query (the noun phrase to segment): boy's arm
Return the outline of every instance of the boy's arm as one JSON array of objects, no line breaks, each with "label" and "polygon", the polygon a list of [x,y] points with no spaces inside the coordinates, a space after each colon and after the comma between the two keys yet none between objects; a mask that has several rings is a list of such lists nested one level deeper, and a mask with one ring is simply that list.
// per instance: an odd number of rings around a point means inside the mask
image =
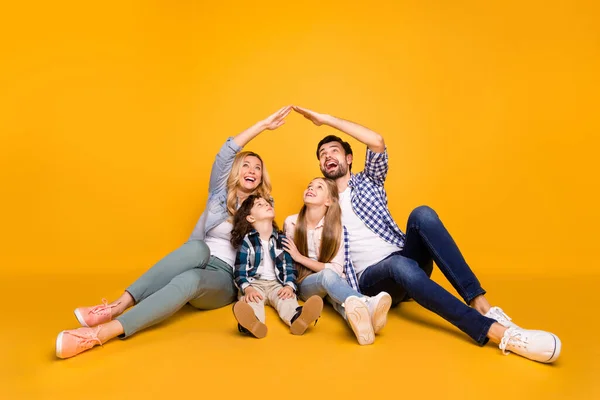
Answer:
[{"label": "boy's arm", "polygon": [[236,286],[243,292],[251,284],[248,280],[248,270],[250,261],[249,252],[249,246],[245,237],[236,254],[236,257],[234,269],[234,281]]},{"label": "boy's arm", "polygon": [[[285,273],[285,284],[291,287],[295,292],[297,289],[296,283],[297,277],[297,271],[294,265],[294,262],[291,256],[287,251],[283,251],[282,256],[283,254],[283,259],[284,265],[283,265]],[[284,237],[286,236],[281,235]]]}]

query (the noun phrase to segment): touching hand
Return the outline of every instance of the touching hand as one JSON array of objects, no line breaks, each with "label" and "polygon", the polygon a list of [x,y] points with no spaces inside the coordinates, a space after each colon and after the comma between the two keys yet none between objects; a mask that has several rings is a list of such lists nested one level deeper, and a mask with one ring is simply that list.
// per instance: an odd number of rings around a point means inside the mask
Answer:
[{"label": "touching hand", "polygon": [[259,291],[251,286],[248,286],[244,291],[245,295],[241,299],[247,303],[251,302],[255,302],[257,303],[261,300],[263,300],[263,297]]},{"label": "touching hand", "polygon": [[293,240],[291,240],[287,237],[283,237],[285,238],[282,238],[282,245],[284,249],[288,252],[294,261],[299,262],[300,262],[301,253],[298,250]]},{"label": "touching hand", "polygon": [[269,130],[273,130],[279,127],[285,123],[285,117],[292,111],[292,106],[287,106],[282,108],[262,121],[264,128]]},{"label": "touching hand", "polygon": [[282,300],[289,299],[295,296],[294,292],[291,286],[287,285],[286,285],[277,292],[278,297]]},{"label": "touching hand", "polygon": [[314,123],[315,125],[319,126],[323,124],[325,120],[325,115],[303,108],[297,106],[293,106],[294,111],[302,115],[307,119]]}]

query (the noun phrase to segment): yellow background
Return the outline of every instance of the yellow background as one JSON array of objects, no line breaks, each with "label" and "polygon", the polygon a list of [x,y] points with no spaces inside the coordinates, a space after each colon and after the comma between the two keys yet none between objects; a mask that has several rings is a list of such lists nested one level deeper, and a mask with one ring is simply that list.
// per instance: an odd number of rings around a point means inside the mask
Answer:
[{"label": "yellow background", "polygon": [[[600,220],[598,186],[600,33],[599,8],[595,1],[468,1],[274,2],[132,1],[84,2],[57,1],[4,4],[0,13],[0,180],[1,191],[0,282],[4,310],[1,378],[7,398],[52,398],[78,395],[151,398],[178,393],[213,398],[219,390],[224,397],[365,398],[375,396],[456,398],[505,395],[521,398],[589,398],[600,393],[590,382],[599,371],[594,291],[599,281],[596,256]],[[61,363],[52,358],[54,336],[61,330],[76,327],[71,308],[116,296],[129,282],[188,237],[205,204],[210,166],[222,142],[286,104],[296,104],[359,122],[383,134],[391,157],[387,188],[391,211],[402,228],[413,207],[426,203],[437,210],[496,303],[526,327],[553,330],[563,339],[563,356],[555,366],[541,366],[514,356],[504,357],[490,345],[480,350],[454,328],[412,303],[391,312],[389,325],[373,347],[360,348],[331,309],[305,338],[290,338],[271,312],[270,337],[260,342],[237,336],[229,308],[199,314],[187,309],[161,327]],[[291,113],[282,129],[263,133],[246,147],[263,155],[274,186],[278,221],[300,209],[302,187],[320,171],[314,153],[317,140],[332,132]],[[354,142],[356,172],[364,163],[364,146]],[[263,377],[248,385],[258,367]]]}]

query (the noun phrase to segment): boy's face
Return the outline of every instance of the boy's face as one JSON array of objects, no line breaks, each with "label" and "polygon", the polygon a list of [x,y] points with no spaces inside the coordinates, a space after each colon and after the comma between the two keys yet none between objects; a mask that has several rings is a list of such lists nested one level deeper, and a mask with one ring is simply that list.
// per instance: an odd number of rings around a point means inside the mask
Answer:
[{"label": "boy's face", "polygon": [[319,157],[320,169],[323,175],[328,178],[334,180],[347,175],[349,169],[349,165],[352,161],[352,155],[346,155],[345,151],[340,143],[336,142],[330,142],[322,145],[319,151]]},{"label": "boy's face", "polygon": [[259,221],[270,220],[272,221],[275,217],[274,209],[272,205],[267,201],[263,198],[259,198],[255,200],[255,201],[250,213],[247,218],[250,223],[253,223]]}]

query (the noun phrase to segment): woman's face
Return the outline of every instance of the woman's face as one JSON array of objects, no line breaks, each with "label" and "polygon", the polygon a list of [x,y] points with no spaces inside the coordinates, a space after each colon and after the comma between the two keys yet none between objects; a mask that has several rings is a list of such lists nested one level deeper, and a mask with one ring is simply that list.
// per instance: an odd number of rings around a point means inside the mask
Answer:
[{"label": "woman's face", "polygon": [[330,202],[330,197],[328,189],[326,183],[321,179],[315,179],[310,182],[308,186],[304,191],[303,195],[304,203],[307,205],[324,205],[329,206]]},{"label": "woman's face", "polygon": [[244,158],[240,170],[239,182],[238,183],[240,188],[244,191],[248,193],[252,192],[259,186],[262,181],[262,163],[260,159],[255,156],[249,155]]}]

